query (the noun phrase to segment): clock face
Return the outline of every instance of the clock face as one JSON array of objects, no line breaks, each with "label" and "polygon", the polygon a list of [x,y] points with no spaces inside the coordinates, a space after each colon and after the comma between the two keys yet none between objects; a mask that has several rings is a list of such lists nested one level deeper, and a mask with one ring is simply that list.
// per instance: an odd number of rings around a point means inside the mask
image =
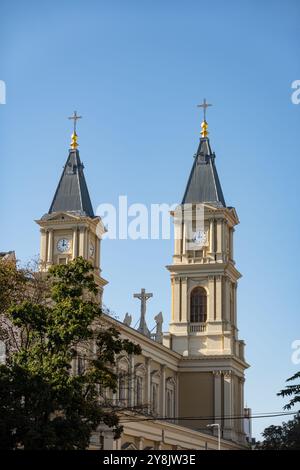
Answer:
[{"label": "clock face", "polygon": [[58,251],[62,252],[66,252],[69,251],[70,247],[70,240],[63,238],[58,241],[57,246]]},{"label": "clock face", "polygon": [[207,235],[205,231],[201,230],[194,232],[192,238],[192,242],[196,244],[197,245],[203,246],[206,244],[207,240]]},{"label": "clock face", "polygon": [[90,257],[93,257],[94,253],[94,245],[91,243],[90,242],[89,249],[89,253]]}]

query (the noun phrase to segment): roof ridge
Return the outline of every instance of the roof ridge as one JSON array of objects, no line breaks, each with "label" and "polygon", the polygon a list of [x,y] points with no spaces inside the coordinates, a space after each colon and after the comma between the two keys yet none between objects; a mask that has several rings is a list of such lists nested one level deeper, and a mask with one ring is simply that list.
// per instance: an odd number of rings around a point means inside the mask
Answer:
[{"label": "roof ridge", "polygon": [[[77,176],[78,184],[80,189],[79,193],[81,208],[83,211],[82,195],[82,189],[79,176],[79,173],[80,169],[78,164],[77,166],[78,170],[77,172]],[[79,153],[78,155],[76,150],[76,160],[78,156],[79,158]],[[82,163],[79,159],[79,162],[76,163],[82,164]]]}]

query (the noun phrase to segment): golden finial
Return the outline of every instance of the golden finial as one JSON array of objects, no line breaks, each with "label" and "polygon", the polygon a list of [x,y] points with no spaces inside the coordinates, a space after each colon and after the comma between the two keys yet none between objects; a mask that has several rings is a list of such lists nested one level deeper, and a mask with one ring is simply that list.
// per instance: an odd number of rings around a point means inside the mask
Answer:
[{"label": "golden finial", "polygon": [[73,132],[73,133],[71,137],[72,141],[71,139],[71,145],[70,143],[71,149],[76,149],[78,146],[77,140],[78,136],[77,136],[76,132]]},{"label": "golden finial", "polygon": [[202,138],[203,138],[207,137],[209,133],[207,129],[208,129],[208,125],[206,121],[203,121],[201,124],[201,129],[202,127],[201,134]]},{"label": "golden finial", "polygon": [[213,106],[212,105],[207,103],[205,98],[204,97],[203,103],[196,106],[203,108],[204,118],[201,124],[201,128],[202,128],[201,132],[201,136],[202,138],[206,138],[208,135],[209,134],[208,129],[208,124],[206,120],[206,110],[209,106]]},{"label": "golden finial", "polygon": [[76,149],[78,146],[77,138],[78,138],[76,131],[76,124],[77,120],[82,118],[82,116],[78,116],[76,111],[75,110],[73,114],[70,118],[69,116],[68,119],[72,119],[74,122],[74,128],[73,133],[71,137],[71,149]]}]

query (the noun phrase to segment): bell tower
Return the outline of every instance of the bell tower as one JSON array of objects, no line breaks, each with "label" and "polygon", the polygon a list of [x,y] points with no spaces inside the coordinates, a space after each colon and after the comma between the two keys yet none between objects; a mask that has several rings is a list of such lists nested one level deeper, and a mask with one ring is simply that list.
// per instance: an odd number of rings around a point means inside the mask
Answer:
[{"label": "bell tower", "polygon": [[84,174],[84,167],[79,155],[76,128],[76,120],[82,118],[75,113],[69,118],[74,120],[74,130],[67,160],[52,201],[49,211],[40,219],[36,221],[40,227],[41,237],[40,253],[41,269],[46,272],[52,264],[65,264],[76,257],[80,256],[91,262],[94,268],[95,281],[98,285],[100,293],[100,299],[102,299],[103,288],[108,282],[101,277],[100,256],[101,238],[105,231],[101,218],[94,214]]},{"label": "bell tower", "polygon": [[[207,417],[207,421],[191,421],[189,426],[194,427],[215,423],[220,425],[223,437],[243,442],[244,437],[242,420],[232,418],[243,414],[243,395],[244,371],[248,366],[244,357],[244,342],[238,339],[237,316],[237,283],[241,275],[236,268],[234,258],[234,235],[235,227],[239,222],[235,208],[226,205],[215,163],[216,155],[212,152],[208,135],[208,125],[204,114],[199,146],[192,167],[182,202],[172,214],[174,221],[175,245],[173,263],[167,267],[171,276],[172,307],[169,333],[164,340],[166,345],[183,356],[180,383],[180,416],[198,416]],[[208,105],[205,100],[201,106],[205,112]]]}]

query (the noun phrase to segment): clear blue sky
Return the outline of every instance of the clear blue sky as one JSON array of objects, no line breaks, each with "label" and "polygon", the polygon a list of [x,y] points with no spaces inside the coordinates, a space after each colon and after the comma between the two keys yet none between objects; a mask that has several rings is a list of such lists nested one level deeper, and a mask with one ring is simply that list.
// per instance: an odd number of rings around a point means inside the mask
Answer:
[{"label": "clear blue sky", "polygon": [[[0,136],[1,166],[0,207],[1,213],[0,250],[15,250],[22,263],[39,253],[39,230],[34,221],[48,210],[68,151],[71,129],[67,117],[76,109],[84,116],[79,125],[80,150],[94,207],[103,202],[115,203],[119,195],[127,195],[130,203],[176,202],[181,200],[198,142],[201,115],[195,106],[205,97],[214,104],[208,115],[211,144],[216,153],[218,170],[227,203],[236,207],[241,223],[237,228],[235,254],[238,268],[243,274],[238,293],[238,306],[240,335],[247,343],[246,354],[251,367],[247,373],[245,400],[255,413],[282,410],[283,399],[276,397],[286,378],[300,368],[291,362],[291,341],[300,338],[299,305],[299,182],[300,162],[299,147],[300,107],[291,103],[291,82],[300,78],[299,39],[300,1],[179,1],[173,0],[153,1],[26,1],[2,0],[1,5],[0,54],[1,59],[0,78],[7,84],[7,105],[0,105]],[[102,244],[102,267],[109,284],[105,291],[105,302],[122,317],[127,310],[137,317],[139,304],[131,295],[143,286],[155,294],[148,309],[149,318],[162,309],[167,322],[170,309],[169,275],[165,267],[172,259],[173,241],[107,241]],[[255,435],[272,422],[278,420],[254,420]]]}]

